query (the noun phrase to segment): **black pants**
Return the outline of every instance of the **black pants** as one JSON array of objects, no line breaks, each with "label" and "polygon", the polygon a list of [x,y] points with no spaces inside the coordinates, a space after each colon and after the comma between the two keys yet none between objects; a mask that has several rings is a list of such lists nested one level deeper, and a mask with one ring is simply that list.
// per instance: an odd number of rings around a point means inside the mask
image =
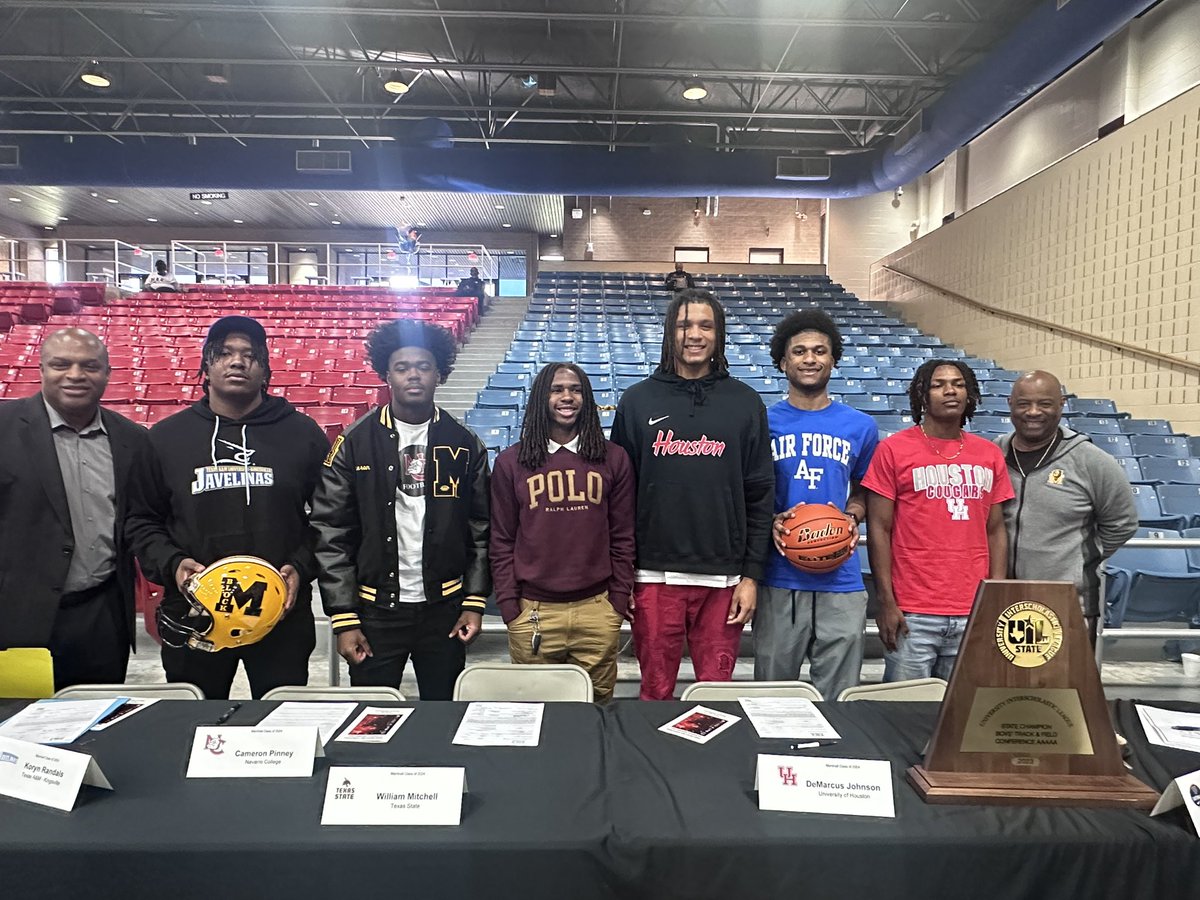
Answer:
[{"label": "black pants", "polygon": [[162,660],[168,682],[187,682],[197,685],[208,699],[227,699],[239,662],[244,665],[253,698],[259,699],[268,691],[284,685],[306,685],[308,681],[308,661],[315,646],[315,628],[311,607],[311,597],[307,591],[301,591],[294,607],[261,642],[244,647],[209,652],[184,648],[162,647]]},{"label": "black pants", "polygon": [[367,606],[360,611],[363,630],[373,654],[360,664],[350,666],[351,684],[357,686],[387,686],[399,688],[408,659],[412,657],[421,700],[451,700],[455,681],[465,666],[465,645],[455,637],[448,637],[460,614],[457,603],[444,602],[401,604],[396,610],[382,610]]},{"label": "black pants", "polygon": [[69,685],[91,683],[118,684],[124,682],[130,650],[130,640],[123,609],[123,600],[116,576],[101,585],[83,592],[63,595],[55,620],[49,643],[54,669],[54,687],[58,690]]}]

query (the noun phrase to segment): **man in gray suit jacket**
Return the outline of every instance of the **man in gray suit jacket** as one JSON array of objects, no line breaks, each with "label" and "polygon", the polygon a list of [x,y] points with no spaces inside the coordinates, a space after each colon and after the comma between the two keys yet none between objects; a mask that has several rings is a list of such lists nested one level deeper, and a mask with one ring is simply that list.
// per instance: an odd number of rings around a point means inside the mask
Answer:
[{"label": "man in gray suit jacket", "polygon": [[106,348],[96,336],[78,327],[51,333],[40,350],[41,392],[0,405],[0,647],[49,647],[54,660],[56,689],[78,682],[123,683],[134,629],[134,562],[123,535],[128,478],[133,458],[149,444],[146,429],[99,405],[111,373]]}]

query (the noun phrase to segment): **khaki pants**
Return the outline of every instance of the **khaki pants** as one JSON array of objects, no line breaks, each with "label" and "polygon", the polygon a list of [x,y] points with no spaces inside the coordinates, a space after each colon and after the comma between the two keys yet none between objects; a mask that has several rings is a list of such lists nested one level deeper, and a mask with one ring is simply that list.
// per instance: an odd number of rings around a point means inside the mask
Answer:
[{"label": "khaki pants", "polygon": [[[515,664],[572,663],[587,671],[593,683],[596,703],[605,704],[612,698],[617,675],[616,659],[619,646],[621,619],[609,603],[607,591],[595,596],[572,602],[542,602],[520,599],[521,612],[508,626],[510,657]],[[534,632],[540,632],[541,640],[538,653],[534,655],[532,644]],[[538,616],[537,626],[531,617],[535,609]]]}]

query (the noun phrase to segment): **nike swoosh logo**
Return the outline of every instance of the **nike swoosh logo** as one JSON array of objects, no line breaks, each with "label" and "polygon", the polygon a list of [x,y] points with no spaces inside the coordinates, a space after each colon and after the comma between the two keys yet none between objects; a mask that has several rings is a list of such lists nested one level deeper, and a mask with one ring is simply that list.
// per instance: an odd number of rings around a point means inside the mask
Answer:
[{"label": "nike swoosh logo", "polygon": [[669,415],[665,415],[657,418],[652,418],[648,419],[648,425],[653,426],[669,417]]}]

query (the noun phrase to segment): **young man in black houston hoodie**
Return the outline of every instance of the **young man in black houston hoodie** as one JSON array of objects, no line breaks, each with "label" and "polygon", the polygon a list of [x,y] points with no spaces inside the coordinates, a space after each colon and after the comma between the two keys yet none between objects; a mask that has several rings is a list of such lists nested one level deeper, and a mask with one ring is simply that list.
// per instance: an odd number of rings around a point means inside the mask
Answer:
[{"label": "young man in black houston hoodie", "polygon": [[281,570],[288,588],[286,614],[263,640],[247,647],[210,652],[164,645],[161,652],[168,682],[193,682],[210,698],[227,698],[240,659],[244,665],[254,698],[278,686],[307,684],[308,660],[315,645],[310,583],[316,574],[315,533],[306,514],[329,445],[322,428],[283,399],[267,394],[270,372],[265,331],[260,323],[247,317],[227,316],[213,323],[205,340],[201,367],[206,397],[150,429],[151,451],[136,463],[127,533],[146,576],[164,586],[164,606],[184,618],[187,610],[180,588],[190,575],[231,554],[258,556]]},{"label": "young man in black houston hoodie", "polygon": [[730,681],[744,624],[752,618],[758,585],[770,546],[774,477],[765,407],[754,390],[729,376],[725,352],[724,312],[718,301],[706,291],[684,290],[667,307],[661,360],[653,375],[624,392],[610,436],[632,459],[637,481],[636,542],[636,585],[631,607],[636,650],[641,669],[641,699],[671,699],[686,637],[697,681]]}]

